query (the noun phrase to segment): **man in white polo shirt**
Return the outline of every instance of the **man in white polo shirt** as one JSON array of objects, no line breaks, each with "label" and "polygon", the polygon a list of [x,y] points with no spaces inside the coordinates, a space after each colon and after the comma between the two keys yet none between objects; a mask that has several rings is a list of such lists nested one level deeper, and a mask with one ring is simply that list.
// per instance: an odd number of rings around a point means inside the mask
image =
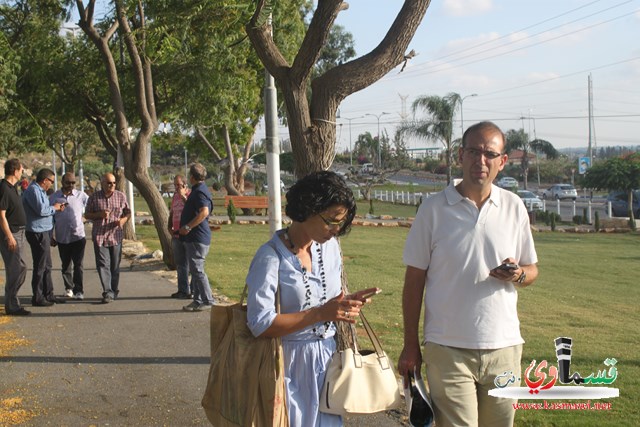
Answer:
[{"label": "man in white polo shirt", "polygon": [[403,258],[407,266],[403,293],[404,347],[399,360],[399,374],[404,375],[420,369],[423,362],[418,327],[424,297],[424,360],[437,426],[513,426],[514,417],[513,400],[496,398],[488,395],[488,390],[493,389],[495,376],[511,370],[519,379],[522,343],[517,312],[517,288],[529,286],[538,276],[537,258],[526,209],[519,196],[491,184],[506,163],[505,138],[501,130],[492,122],[481,122],[470,127],[464,134],[458,157],[462,165],[463,180],[456,180],[443,191],[426,199],[421,206],[406,241]]}]

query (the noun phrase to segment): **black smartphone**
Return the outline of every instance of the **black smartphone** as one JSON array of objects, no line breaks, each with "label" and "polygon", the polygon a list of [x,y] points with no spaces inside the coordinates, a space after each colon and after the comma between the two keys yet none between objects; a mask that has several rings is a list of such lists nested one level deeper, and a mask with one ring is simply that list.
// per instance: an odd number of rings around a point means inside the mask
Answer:
[{"label": "black smartphone", "polygon": [[518,269],[518,265],[513,263],[504,263],[497,267],[497,269],[499,269],[508,271],[512,271]]}]

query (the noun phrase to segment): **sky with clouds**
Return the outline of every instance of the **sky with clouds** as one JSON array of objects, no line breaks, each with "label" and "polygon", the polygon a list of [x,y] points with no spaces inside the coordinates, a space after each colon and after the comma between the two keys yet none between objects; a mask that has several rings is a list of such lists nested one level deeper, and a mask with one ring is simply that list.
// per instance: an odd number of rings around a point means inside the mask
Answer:
[{"label": "sky with clouds", "polygon": [[[597,146],[640,145],[640,22],[640,0],[539,0],[534,2],[521,0],[433,0],[409,48],[419,53],[401,73],[399,67],[371,86],[345,99],[341,105],[337,139],[341,150],[349,146],[349,119],[353,141],[362,132],[377,133],[378,119],[370,114],[379,115],[380,128],[392,135],[403,115],[412,119],[411,103],[420,95],[445,95],[454,91],[464,97],[463,114],[465,127],[480,120],[493,120],[505,130],[523,128],[533,136],[547,140],[559,148],[586,147],[589,139],[589,110],[588,75],[592,77],[593,111],[593,143]],[[365,55],[381,41],[404,2],[400,0],[350,0],[349,9],[341,13],[336,23],[343,26],[354,35],[357,56]],[[431,144],[413,140],[410,149]],[[455,137],[459,137],[461,122],[458,114]],[[281,138],[289,137],[285,129],[281,129]]]}]

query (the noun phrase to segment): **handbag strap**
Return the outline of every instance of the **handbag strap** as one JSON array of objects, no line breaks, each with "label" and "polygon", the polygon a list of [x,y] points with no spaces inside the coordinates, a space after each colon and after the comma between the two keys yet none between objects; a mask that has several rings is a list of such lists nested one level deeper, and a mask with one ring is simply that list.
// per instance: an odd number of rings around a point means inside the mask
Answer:
[{"label": "handbag strap", "polygon": [[[276,313],[281,315],[280,304],[281,306],[280,289],[280,281],[279,266],[278,269],[278,276],[277,287],[275,297]],[[242,293],[240,302],[241,306],[244,305],[245,299],[248,294],[248,285],[246,282]],[[275,252],[277,256],[279,261],[281,261],[280,255],[274,245],[269,240],[268,244],[272,247]]]},{"label": "handbag strap", "polygon": [[[374,347],[374,349],[378,357],[384,357],[384,352],[382,346],[379,339],[373,330],[371,326],[368,321],[364,315],[362,309],[359,316],[362,321],[363,326],[368,336]],[[354,336],[354,349],[355,353],[359,354],[357,346],[357,342]]]}]

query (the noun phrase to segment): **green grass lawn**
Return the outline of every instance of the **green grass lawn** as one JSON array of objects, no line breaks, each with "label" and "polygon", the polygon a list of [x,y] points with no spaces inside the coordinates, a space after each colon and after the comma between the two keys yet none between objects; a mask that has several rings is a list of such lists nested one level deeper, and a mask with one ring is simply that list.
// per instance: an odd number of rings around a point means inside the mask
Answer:
[{"label": "green grass lawn", "polygon": [[[618,378],[613,386],[620,390],[620,398],[605,400],[613,405],[610,411],[531,411],[519,410],[516,416],[516,426],[640,426],[640,336],[638,332],[640,325],[640,234],[596,234],[536,233],[535,237],[539,258],[540,277],[534,285],[519,292],[519,309],[522,332],[526,342],[522,359],[523,371],[534,358],[539,362],[545,358],[550,364],[556,364],[554,338],[561,336],[573,337],[572,372],[578,371],[585,376],[605,368],[602,361],[609,356],[618,359]],[[367,310],[371,322],[393,360],[397,361],[402,345],[402,324],[401,299],[404,271],[402,251],[408,228],[355,227],[350,234],[342,239],[345,266],[351,290],[377,286],[384,290]],[[213,234],[212,244],[207,261],[207,270],[213,289],[235,300],[239,299],[248,266],[257,248],[269,238],[269,227],[265,225],[228,225]],[[137,231],[150,249],[158,248],[155,229],[149,226],[138,226]]]}]

